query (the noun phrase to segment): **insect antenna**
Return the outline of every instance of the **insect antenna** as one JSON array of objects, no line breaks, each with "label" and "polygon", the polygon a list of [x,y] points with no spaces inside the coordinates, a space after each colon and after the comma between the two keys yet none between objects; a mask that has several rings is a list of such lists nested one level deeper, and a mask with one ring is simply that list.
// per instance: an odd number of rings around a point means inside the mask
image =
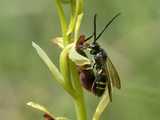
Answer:
[{"label": "insect antenna", "polygon": [[[94,38],[94,42],[101,37],[101,36],[106,29],[106,27],[107,29],[109,25],[122,13],[119,13],[115,15],[107,24],[98,36],[97,38]],[[95,23],[94,22],[94,24],[95,24]]]},{"label": "insect antenna", "polygon": [[94,44],[96,41],[96,37],[97,39],[96,34],[96,22],[97,14],[95,14],[94,17],[94,34],[93,32],[94,38]]},{"label": "insect antenna", "polygon": [[93,37],[93,35],[91,35],[84,40],[87,41]]}]

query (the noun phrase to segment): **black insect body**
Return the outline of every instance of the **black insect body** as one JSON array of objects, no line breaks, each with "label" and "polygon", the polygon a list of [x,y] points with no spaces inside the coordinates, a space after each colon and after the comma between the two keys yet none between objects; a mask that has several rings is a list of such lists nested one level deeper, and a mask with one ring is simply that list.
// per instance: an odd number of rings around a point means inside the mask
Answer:
[{"label": "black insect body", "polygon": [[112,23],[114,19],[120,15],[120,13],[119,12],[116,16],[111,19],[102,31],[97,37],[96,34],[96,14],[94,17],[94,31],[93,35],[94,37],[94,41],[87,47],[90,49],[90,53],[93,57],[94,64],[93,65],[93,69],[95,69],[95,80],[92,86],[92,90],[94,94],[101,97],[106,89],[106,85],[107,86],[110,99],[111,101],[112,99],[112,84],[119,89],[120,89],[121,85],[120,86],[120,81],[119,76],[116,70],[108,56],[104,49],[103,50],[97,42],[97,41],[108,26]]},{"label": "black insect body", "polygon": [[[107,85],[109,81],[108,77],[109,75],[106,71],[106,67],[107,55],[103,49],[100,48],[95,50],[97,51],[93,53],[92,51],[94,50],[92,48],[91,53],[93,54],[90,54],[94,56],[94,63],[93,68],[95,68],[95,80],[93,85],[92,88],[93,93],[95,93],[95,95],[100,96],[98,97],[102,96],[106,88],[106,84]],[[110,90],[111,90],[111,88],[107,89]]]},{"label": "black insect body", "polygon": [[91,44],[90,48],[91,50],[90,49],[90,54],[93,55],[94,63],[93,67],[95,70],[95,80],[92,87],[92,90],[94,94],[100,97],[102,96],[106,89],[106,85],[108,87],[108,91],[110,99],[111,100],[112,100],[111,91],[111,83],[109,77],[109,73],[107,68],[107,64],[106,63],[108,59],[108,57],[105,51],[101,48],[100,47],[96,42],[94,48]]},{"label": "black insect body", "polygon": [[[104,93],[107,87],[109,95],[111,101],[112,99],[112,86],[117,88],[120,89],[121,87],[120,81],[118,73],[115,68],[107,54],[104,49],[103,50],[97,42],[97,41],[105,30],[111,24],[115,18],[119,16],[121,14],[117,14],[116,16],[112,18],[104,28],[101,33],[97,36],[96,35],[96,14],[94,17],[94,31],[93,35],[92,35],[86,39],[84,35],[81,35],[78,41],[77,40],[76,48],[77,52],[83,56],[88,58],[84,50],[89,50],[90,55],[93,56],[93,65],[91,66],[78,66],[79,73],[81,82],[84,88],[85,88],[96,95],[97,96],[101,97]],[[94,37],[94,41],[91,43],[89,44],[85,42],[91,38]]]}]

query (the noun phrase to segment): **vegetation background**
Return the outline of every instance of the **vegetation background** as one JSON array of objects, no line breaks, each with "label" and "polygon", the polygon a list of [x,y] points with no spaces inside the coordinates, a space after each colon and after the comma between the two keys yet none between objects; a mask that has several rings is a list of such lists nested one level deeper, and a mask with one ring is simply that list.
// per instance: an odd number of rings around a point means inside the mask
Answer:
[{"label": "vegetation background", "polygon": [[[0,119],[5,120],[43,120],[41,113],[29,107],[25,103],[31,100],[46,106],[53,114],[60,116],[67,116],[73,120],[76,119],[74,108],[70,96],[64,92],[62,88],[56,84],[47,68],[40,59],[31,45],[31,41],[33,41],[40,45],[49,55],[58,66],[58,58],[60,49],[51,43],[50,40],[55,37],[60,36],[60,30],[59,21],[54,4],[54,0],[0,0]],[[160,1],[156,0],[125,0],[121,1],[115,0],[85,0],[85,13],[81,29],[81,34],[90,35],[93,30],[93,16],[96,12],[98,15],[98,30],[100,31],[109,20],[118,12],[122,12],[122,14],[110,27],[104,34],[98,42],[105,48],[119,72],[122,83],[122,87],[121,91],[115,90],[113,94],[113,101],[105,111],[102,117],[102,120],[159,120],[160,116],[160,73],[160,35],[159,31],[160,25],[160,11],[159,7]],[[86,103],[88,107],[88,116],[91,117],[99,99],[88,93],[85,91]],[[69,13],[69,9],[66,4],[66,13]]]}]

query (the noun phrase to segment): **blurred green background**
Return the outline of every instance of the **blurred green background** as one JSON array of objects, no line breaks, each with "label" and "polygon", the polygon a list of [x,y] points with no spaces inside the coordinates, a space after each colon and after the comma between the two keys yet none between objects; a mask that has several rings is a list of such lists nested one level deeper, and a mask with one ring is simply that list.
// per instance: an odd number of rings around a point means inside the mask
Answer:
[{"label": "blurred green background", "polygon": [[[76,120],[73,102],[70,97],[52,78],[47,68],[31,46],[31,41],[33,41],[40,45],[58,66],[59,49],[49,41],[55,37],[60,35],[60,28],[58,18],[53,0],[0,0],[0,119],[5,120],[43,120],[42,113],[35,110],[25,105],[29,101],[34,101],[46,106],[53,114],[60,116],[67,116],[73,120]],[[125,0],[121,1],[115,0],[85,0],[85,13],[81,29],[81,34],[90,35],[92,31],[93,14],[98,13],[98,30],[100,31],[109,20],[118,12],[122,12],[122,14],[110,27],[104,34],[99,41],[100,43],[107,51],[118,70],[122,81],[122,87],[121,91],[115,90],[113,94],[113,101],[105,111],[101,120],[160,120],[160,36],[159,30],[160,26],[160,1],[156,0]],[[99,99],[86,92],[85,93],[89,120],[92,115]],[[66,13],[70,12],[69,9],[66,5]]]}]

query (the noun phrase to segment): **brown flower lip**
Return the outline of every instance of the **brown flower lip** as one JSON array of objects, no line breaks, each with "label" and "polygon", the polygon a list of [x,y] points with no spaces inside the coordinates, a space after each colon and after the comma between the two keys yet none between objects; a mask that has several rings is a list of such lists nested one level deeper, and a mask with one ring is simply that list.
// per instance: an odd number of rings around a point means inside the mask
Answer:
[{"label": "brown flower lip", "polygon": [[54,118],[48,114],[46,113],[42,116],[46,119],[44,120],[55,120],[55,118]]}]

